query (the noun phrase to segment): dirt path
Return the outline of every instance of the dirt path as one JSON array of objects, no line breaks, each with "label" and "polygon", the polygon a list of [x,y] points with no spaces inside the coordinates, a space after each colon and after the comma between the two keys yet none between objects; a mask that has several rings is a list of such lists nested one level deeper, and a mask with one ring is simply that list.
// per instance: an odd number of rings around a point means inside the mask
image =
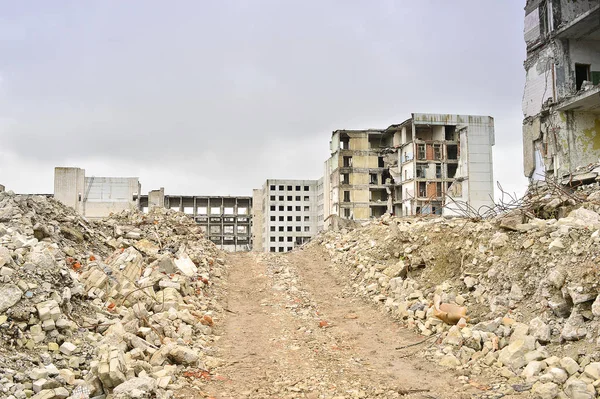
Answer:
[{"label": "dirt path", "polygon": [[232,311],[217,332],[223,336],[218,345],[224,364],[212,370],[213,378],[203,389],[211,397],[219,399],[256,398],[447,398],[472,397],[474,391],[466,391],[454,375],[422,359],[401,356],[409,351],[396,351],[396,347],[420,341],[421,337],[401,328],[369,304],[344,292],[342,278],[331,273],[323,252],[314,250],[294,252],[286,255],[256,254],[236,254],[229,256],[232,267],[228,277],[229,293],[227,308]]}]

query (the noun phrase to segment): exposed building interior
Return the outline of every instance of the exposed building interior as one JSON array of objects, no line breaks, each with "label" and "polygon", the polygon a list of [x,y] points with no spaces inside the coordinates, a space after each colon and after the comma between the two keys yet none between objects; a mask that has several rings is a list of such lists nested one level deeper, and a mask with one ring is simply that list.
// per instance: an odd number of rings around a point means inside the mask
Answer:
[{"label": "exposed building interior", "polygon": [[[182,212],[192,217],[201,227],[206,236],[221,249],[232,252],[239,251],[247,251],[252,249],[252,236],[251,232],[252,222],[252,197],[212,196],[196,196],[164,195],[164,189],[156,190],[158,196],[154,196],[154,192],[150,192],[148,196],[140,196],[140,208],[146,212],[150,206],[160,206]],[[152,202],[155,198],[159,199],[162,191],[163,204]]]},{"label": "exposed building interior", "polygon": [[[562,179],[565,184],[585,180],[587,164],[597,163],[600,156],[600,3],[596,0],[529,0],[526,5],[525,28],[524,36],[527,46],[527,58],[525,62],[526,80],[522,107],[524,115],[523,128],[524,175],[533,180],[541,180],[547,177]],[[584,172],[575,177],[582,168]]]},{"label": "exposed building interior", "polygon": [[478,116],[423,114],[412,114],[412,118],[398,125],[393,125],[385,129],[351,130],[339,130],[332,133],[331,147],[332,155],[325,165],[325,192],[329,192],[329,214],[359,221],[381,216],[386,213],[402,216],[433,214],[455,215],[492,204],[493,187],[492,160],[492,147],[494,143],[494,128],[493,117]]}]

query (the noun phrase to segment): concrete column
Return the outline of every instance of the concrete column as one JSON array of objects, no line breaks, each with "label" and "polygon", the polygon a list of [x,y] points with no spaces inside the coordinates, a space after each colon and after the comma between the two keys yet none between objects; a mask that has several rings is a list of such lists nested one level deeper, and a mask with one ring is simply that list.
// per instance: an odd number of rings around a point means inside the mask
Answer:
[{"label": "concrete column", "polygon": [[54,198],[58,200],[64,204],[73,208],[78,212],[82,212],[81,205],[85,191],[85,170],[83,169],[71,167],[56,167],[54,177]]},{"label": "concrete column", "polygon": [[162,187],[158,190],[153,190],[148,193],[148,206],[149,210],[150,210],[156,207],[160,208],[164,208],[165,204],[164,187]]}]

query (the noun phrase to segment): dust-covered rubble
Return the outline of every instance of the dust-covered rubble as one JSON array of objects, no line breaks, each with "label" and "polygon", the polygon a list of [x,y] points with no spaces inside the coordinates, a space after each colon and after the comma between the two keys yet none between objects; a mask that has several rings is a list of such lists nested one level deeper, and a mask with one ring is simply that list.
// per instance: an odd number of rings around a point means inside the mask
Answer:
[{"label": "dust-covered rubble", "polygon": [[[598,283],[600,252],[600,192],[597,184],[571,191],[540,187],[529,193],[528,203],[536,206],[525,209],[514,209],[491,220],[431,218],[396,218],[388,216],[376,221],[364,223],[354,230],[328,231],[315,238],[307,247],[318,245],[329,251],[336,271],[347,275],[353,292],[375,303],[392,316],[424,336],[423,345],[413,355],[424,356],[447,368],[457,370],[467,385],[475,376],[486,377],[491,384],[481,388],[486,396],[495,397],[521,393],[536,398],[595,398],[600,391],[600,300]],[[400,348],[399,353],[413,350]]]},{"label": "dust-covered rubble", "polygon": [[0,397],[12,399],[93,398],[170,398],[189,382],[181,373],[186,370],[207,370],[219,360],[214,357],[211,347],[215,338],[211,329],[222,313],[220,278],[225,269],[225,262],[214,245],[203,237],[199,227],[193,220],[178,212],[157,209],[146,215],[129,210],[98,222],[89,222],[55,200],[40,196],[26,196],[0,192]]}]

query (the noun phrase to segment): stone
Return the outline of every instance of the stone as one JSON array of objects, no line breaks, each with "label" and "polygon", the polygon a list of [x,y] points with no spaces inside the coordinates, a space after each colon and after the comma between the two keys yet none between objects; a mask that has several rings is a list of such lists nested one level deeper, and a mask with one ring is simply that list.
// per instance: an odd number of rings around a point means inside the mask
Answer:
[{"label": "stone", "polygon": [[550,243],[548,249],[552,252],[557,252],[561,251],[565,249],[565,246],[560,238],[557,237]]},{"label": "stone", "polygon": [[158,270],[164,273],[169,274],[175,273],[177,270],[175,263],[171,254],[165,254],[159,258],[158,261]]},{"label": "stone", "polygon": [[574,287],[567,287],[567,292],[574,305],[592,301],[597,297],[597,293],[593,292],[588,292],[581,286]]},{"label": "stone", "polygon": [[592,304],[591,311],[592,309],[592,314],[596,317],[600,317],[600,295],[598,295]]},{"label": "stone", "polygon": [[554,382],[555,382],[562,385],[563,384],[567,381],[568,377],[568,375],[566,371],[561,368],[555,367],[553,367],[549,369],[548,368],[547,372],[552,375]]},{"label": "stone", "polygon": [[19,302],[23,294],[21,290],[17,285],[13,284],[5,284],[0,286],[0,314],[4,312]]},{"label": "stone", "polygon": [[444,344],[449,345],[457,346],[461,346],[463,342],[463,338],[459,328],[457,327],[459,326],[452,326],[449,330],[446,336],[443,341]]},{"label": "stone", "polygon": [[462,306],[465,302],[465,298],[461,295],[457,295],[454,300],[457,305]]},{"label": "stone", "polygon": [[573,359],[569,357],[563,357],[560,361],[560,366],[570,375],[572,375],[578,372],[579,372],[580,367],[578,363]]},{"label": "stone", "polygon": [[489,242],[492,247],[495,248],[499,248],[504,247],[507,243],[509,239],[508,235],[505,233],[500,232],[496,232],[492,237]]},{"label": "stone", "polygon": [[455,356],[451,354],[447,354],[441,358],[438,364],[444,367],[451,368],[455,368],[461,365],[461,364],[460,360],[455,357]]},{"label": "stone", "polygon": [[117,398],[127,398],[131,396],[124,396],[127,395],[135,390],[139,391],[143,393],[150,393],[155,390],[156,386],[156,379],[146,376],[144,377],[136,377],[128,380],[116,386],[113,391],[113,395]]},{"label": "stone", "polygon": [[565,282],[566,278],[566,273],[561,269],[552,269],[546,278],[546,281],[550,284],[556,289],[561,289]]},{"label": "stone", "polygon": [[40,378],[42,379],[35,380],[32,385],[32,390],[33,388],[34,393],[38,393],[43,390],[45,385],[47,384],[48,380],[44,378]]},{"label": "stone", "polygon": [[550,342],[551,336],[551,329],[541,318],[537,317],[530,321],[529,326],[529,333],[537,339],[540,343],[546,343]]},{"label": "stone", "polygon": [[60,399],[64,399],[69,397],[69,392],[66,388],[62,387],[57,387],[59,388],[55,388],[54,391],[55,398]]},{"label": "stone", "polygon": [[184,251],[175,261],[175,265],[180,272],[189,277],[194,276],[198,272],[198,268],[196,266],[193,262]]},{"label": "stone", "polygon": [[567,216],[567,218],[572,219],[574,226],[582,228],[586,228],[590,230],[594,230],[600,228],[600,215],[594,211],[584,208],[579,208],[570,212]]},{"label": "stone", "polygon": [[563,328],[561,332],[561,338],[567,341],[576,341],[583,338],[587,335],[587,330],[585,326],[585,322],[583,317],[578,311],[574,310],[569,317]]},{"label": "stone", "polygon": [[73,344],[65,341],[60,347],[60,352],[68,356],[72,355],[76,350],[77,349],[76,345]]},{"label": "stone", "polygon": [[464,278],[464,282],[465,286],[469,289],[473,288],[477,283],[477,279],[473,277],[469,276],[468,276]]},{"label": "stone", "polygon": [[588,364],[584,369],[584,374],[594,380],[596,380],[600,379],[600,362],[595,362]]},{"label": "stone", "polygon": [[521,375],[526,378],[530,378],[538,375],[543,371],[546,366],[546,364],[542,361],[530,361],[524,369]]},{"label": "stone", "polygon": [[526,324],[518,322],[514,322],[512,326],[512,333],[510,338],[509,343],[511,343],[517,340],[522,340],[528,335],[529,331],[529,326]]},{"label": "stone", "polygon": [[546,383],[536,382],[532,387],[531,392],[533,398],[540,399],[553,399],[557,397],[559,393],[559,388],[557,384],[550,382]]},{"label": "stone", "polygon": [[524,355],[535,348],[535,338],[526,335],[525,339],[519,339],[511,343],[500,351],[498,360],[504,365],[507,366],[513,370],[521,369],[526,363]]},{"label": "stone", "polygon": [[176,364],[190,365],[195,365],[198,361],[199,357],[197,353],[193,349],[181,346],[177,346],[170,350],[168,357]]},{"label": "stone", "polygon": [[564,386],[563,390],[567,396],[571,399],[592,399],[596,396],[589,391],[587,385],[584,381],[574,378],[567,380]]}]

